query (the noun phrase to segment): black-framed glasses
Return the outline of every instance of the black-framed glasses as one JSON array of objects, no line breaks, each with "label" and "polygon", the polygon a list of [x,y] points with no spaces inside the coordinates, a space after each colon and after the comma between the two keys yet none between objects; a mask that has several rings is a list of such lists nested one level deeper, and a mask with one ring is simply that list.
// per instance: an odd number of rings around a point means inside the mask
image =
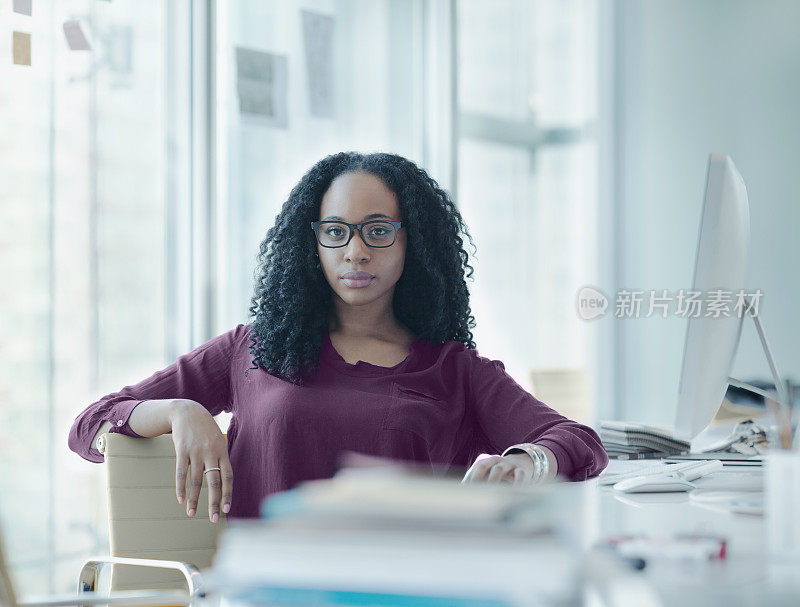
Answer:
[{"label": "black-framed glasses", "polygon": [[317,221],[311,222],[311,227],[320,245],[329,248],[339,248],[347,245],[352,238],[355,230],[359,231],[363,240],[367,246],[379,248],[388,247],[395,243],[397,232],[402,226],[402,222],[390,220],[373,220],[358,224],[352,224],[340,221]]}]

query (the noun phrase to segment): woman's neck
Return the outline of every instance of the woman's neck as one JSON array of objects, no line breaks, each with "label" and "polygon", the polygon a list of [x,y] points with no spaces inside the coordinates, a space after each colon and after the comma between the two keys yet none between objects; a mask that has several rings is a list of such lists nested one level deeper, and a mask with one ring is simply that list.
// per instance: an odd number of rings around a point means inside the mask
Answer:
[{"label": "woman's neck", "polygon": [[400,344],[411,343],[416,337],[414,333],[400,323],[393,316],[382,323],[343,323],[332,317],[329,323],[329,334],[349,340],[359,341],[366,340],[372,340],[387,341]]}]

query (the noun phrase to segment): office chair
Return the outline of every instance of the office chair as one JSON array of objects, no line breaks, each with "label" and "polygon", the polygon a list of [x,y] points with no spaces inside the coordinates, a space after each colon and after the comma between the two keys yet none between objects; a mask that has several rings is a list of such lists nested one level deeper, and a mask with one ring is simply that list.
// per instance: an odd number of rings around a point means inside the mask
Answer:
[{"label": "office chair", "polygon": [[[203,596],[205,591],[200,569],[211,567],[220,534],[227,525],[227,516],[220,510],[218,523],[211,523],[207,517],[208,501],[208,486],[203,482],[194,518],[186,515],[186,502],[178,504],[175,494],[175,473],[176,461],[172,436],[167,434],[151,438],[135,438],[117,433],[105,433],[98,440],[98,450],[104,455],[107,479],[110,556],[86,560],[80,575],[79,589],[92,590],[104,579],[103,570],[111,568],[110,591],[151,589],[170,590],[181,589],[193,596]],[[191,481],[191,471],[186,487]]]},{"label": "office chair", "polygon": [[587,424],[591,423],[592,414],[589,375],[585,368],[556,367],[541,367],[530,370],[530,377],[534,396],[570,419]]},{"label": "office chair", "polygon": [[203,514],[208,509],[208,488],[204,482],[200,493],[195,517],[186,516],[185,505],[178,504],[175,495],[175,454],[171,434],[150,438],[135,438],[116,433],[105,433],[98,440],[98,449],[105,457],[108,496],[110,555],[89,558],[82,564],[76,595],[26,597],[26,601],[19,601],[14,593],[10,571],[6,564],[2,531],[0,525],[0,607],[49,607],[55,605],[191,605],[196,597],[205,597],[205,587],[200,570],[211,566],[221,532],[227,525],[227,516],[221,512],[218,524],[211,523]]}]

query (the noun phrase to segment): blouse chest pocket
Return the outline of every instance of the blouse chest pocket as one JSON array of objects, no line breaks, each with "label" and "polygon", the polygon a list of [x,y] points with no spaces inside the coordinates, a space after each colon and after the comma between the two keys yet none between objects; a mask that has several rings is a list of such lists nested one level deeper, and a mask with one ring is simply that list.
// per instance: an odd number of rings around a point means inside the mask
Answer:
[{"label": "blouse chest pocket", "polygon": [[448,402],[425,392],[417,388],[403,386],[397,383],[392,383],[390,403],[383,424],[384,428],[412,432],[420,437],[432,448],[454,430],[458,423],[458,414]]}]

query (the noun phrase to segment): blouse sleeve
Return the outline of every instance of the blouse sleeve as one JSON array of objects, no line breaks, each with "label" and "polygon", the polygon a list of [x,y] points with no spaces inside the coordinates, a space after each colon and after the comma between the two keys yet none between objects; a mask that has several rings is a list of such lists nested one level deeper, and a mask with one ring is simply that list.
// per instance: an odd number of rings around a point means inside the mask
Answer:
[{"label": "blouse sleeve", "polygon": [[476,432],[484,452],[501,453],[506,448],[517,443],[534,443],[551,448],[558,465],[558,476],[571,480],[583,480],[599,474],[608,464],[608,457],[598,435],[592,428],[569,419],[560,414],[523,389],[506,371],[502,361],[487,359],[472,349],[470,376],[471,401],[478,427]]},{"label": "blouse sleeve", "polygon": [[104,420],[112,423],[108,433],[119,433],[138,438],[143,438],[131,429],[128,423],[132,410],[140,403],[146,400],[177,398],[194,400],[201,404],[213,415],[231,410],[231,358],[236,346],[241,343],[248,330],[247,326],[240,324],[233,329],[209,340],[188,353],[179,356],[175,362],[140,382],[104,396],[81,412],[76,418],[70,430],[68,441],[69,448],[86,460],[97,463],[104,461],[103,455],[90,444]]}]

